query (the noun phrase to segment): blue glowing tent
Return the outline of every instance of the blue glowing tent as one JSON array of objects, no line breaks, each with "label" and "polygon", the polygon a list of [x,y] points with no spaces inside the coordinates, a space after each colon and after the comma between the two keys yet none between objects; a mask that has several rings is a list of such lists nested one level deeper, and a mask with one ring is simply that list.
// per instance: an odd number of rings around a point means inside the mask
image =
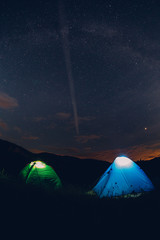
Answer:
[{"label": "blue glowing tent", "polygon": [[152,191],[154,188],[153,184],[141,168],[134,162],[128,158],[123,156],[121,157],[117,157],[114,161],[102,176],[96,185],[93,189],[93,190],[100,198],[105,197],[113,197],[125,195],[134,193],[138,193],[148,191]]}]

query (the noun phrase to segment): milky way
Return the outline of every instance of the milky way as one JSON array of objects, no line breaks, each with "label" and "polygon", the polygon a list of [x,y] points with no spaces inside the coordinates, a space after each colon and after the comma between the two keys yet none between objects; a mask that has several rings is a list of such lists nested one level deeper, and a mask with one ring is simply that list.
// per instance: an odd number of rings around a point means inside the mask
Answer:
[{"label": "milky way", "polygon": [[[34,152],[45,151],[61,154],[95,158],[108,160],[121,153],[126,154],[134,160],[145,159],[160,155],[160,106],[159,102],[160,90],[159,84],[160,74],[160,36],[159,31],[160,23],[159,6],[158,1],[100,1],[78,1],[74,0],[62,1],[65,11],[60,18],[59,1],[34,1],[29,3],[23,0],[19,3],[12,3],[2,0],[0,11],[0,108],[0,137],[18,144]],[[60,21],[63,14],[66,21]]]}]

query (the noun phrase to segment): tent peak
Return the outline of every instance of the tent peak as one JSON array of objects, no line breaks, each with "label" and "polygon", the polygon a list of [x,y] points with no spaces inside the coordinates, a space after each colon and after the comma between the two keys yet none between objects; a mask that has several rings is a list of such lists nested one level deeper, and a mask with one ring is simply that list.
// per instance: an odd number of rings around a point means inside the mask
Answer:
[{"label": "tent peak", "polygon": [[119,167],[131,167],[133,163],[133,161],[127,157],[125,156],[120,156],[116,158],[115,161],[114,161],[118,168]]},{"label": "tent peak", "polygon": [[38,168],[45,168],[46,166],[47,165],[43,162],[39,160],[35,161],[34,161],[30,163],[30,167],[31,166]]}]

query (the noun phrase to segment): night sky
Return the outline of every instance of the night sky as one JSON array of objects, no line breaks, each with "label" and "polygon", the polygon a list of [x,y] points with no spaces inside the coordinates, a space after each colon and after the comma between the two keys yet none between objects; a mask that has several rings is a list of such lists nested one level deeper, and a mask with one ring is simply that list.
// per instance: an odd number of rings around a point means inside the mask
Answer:
[{"label": "night sky", "polygon": [[90,1],[74,0],[60,1],[56,0],[34,1],[7,1],[0,0],[0,138],[17,144],[34,152],[48,151],[57,154],[99,159],[111,161],[119,154],[124,154],[132,158],[132,160],[149,159],[160,155],[160,8],[159,1],[150,0],[146,1],[136,0],[132,1],[110,0],[94,0]]}]

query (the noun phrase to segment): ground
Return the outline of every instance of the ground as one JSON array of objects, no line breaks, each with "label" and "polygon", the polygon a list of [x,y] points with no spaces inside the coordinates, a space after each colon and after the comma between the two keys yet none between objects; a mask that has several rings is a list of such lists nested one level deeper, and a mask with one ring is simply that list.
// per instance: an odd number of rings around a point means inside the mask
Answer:
[{"label": "ground", "polygon": [[[87,194],[82,191],[77,191],[73,188],[71,186],[67,189],[51,192],[49,192],[39,188],[23,184],[18,180],[8,179],[7,177],[3,177],[0,182],[1,188],[1,218],[4,226],[8,226],[13,231],[18,233],[20,229],[29,234],[30,230],[35,231],[37,235],[41,235],[42,237],[43,231],[47,235],[59,234],[59,237],[68,234],[78,234],[77,237],[82,234],[84,240],[88,232],[93,238],[97,231],[99,236],[105,234],[107,235],[112,233],[112,237],[117,235],[125,237],[128,230],[132,236],[141,233],[148,235],[148,231],[154,235],[158,229],[156,226],[159,222],[160,210],[160,189],[157,189],[153,192],[134,197],[106,199],[100,199],[95,195]],[[9,230],[6,234],[11,233]]]}]

